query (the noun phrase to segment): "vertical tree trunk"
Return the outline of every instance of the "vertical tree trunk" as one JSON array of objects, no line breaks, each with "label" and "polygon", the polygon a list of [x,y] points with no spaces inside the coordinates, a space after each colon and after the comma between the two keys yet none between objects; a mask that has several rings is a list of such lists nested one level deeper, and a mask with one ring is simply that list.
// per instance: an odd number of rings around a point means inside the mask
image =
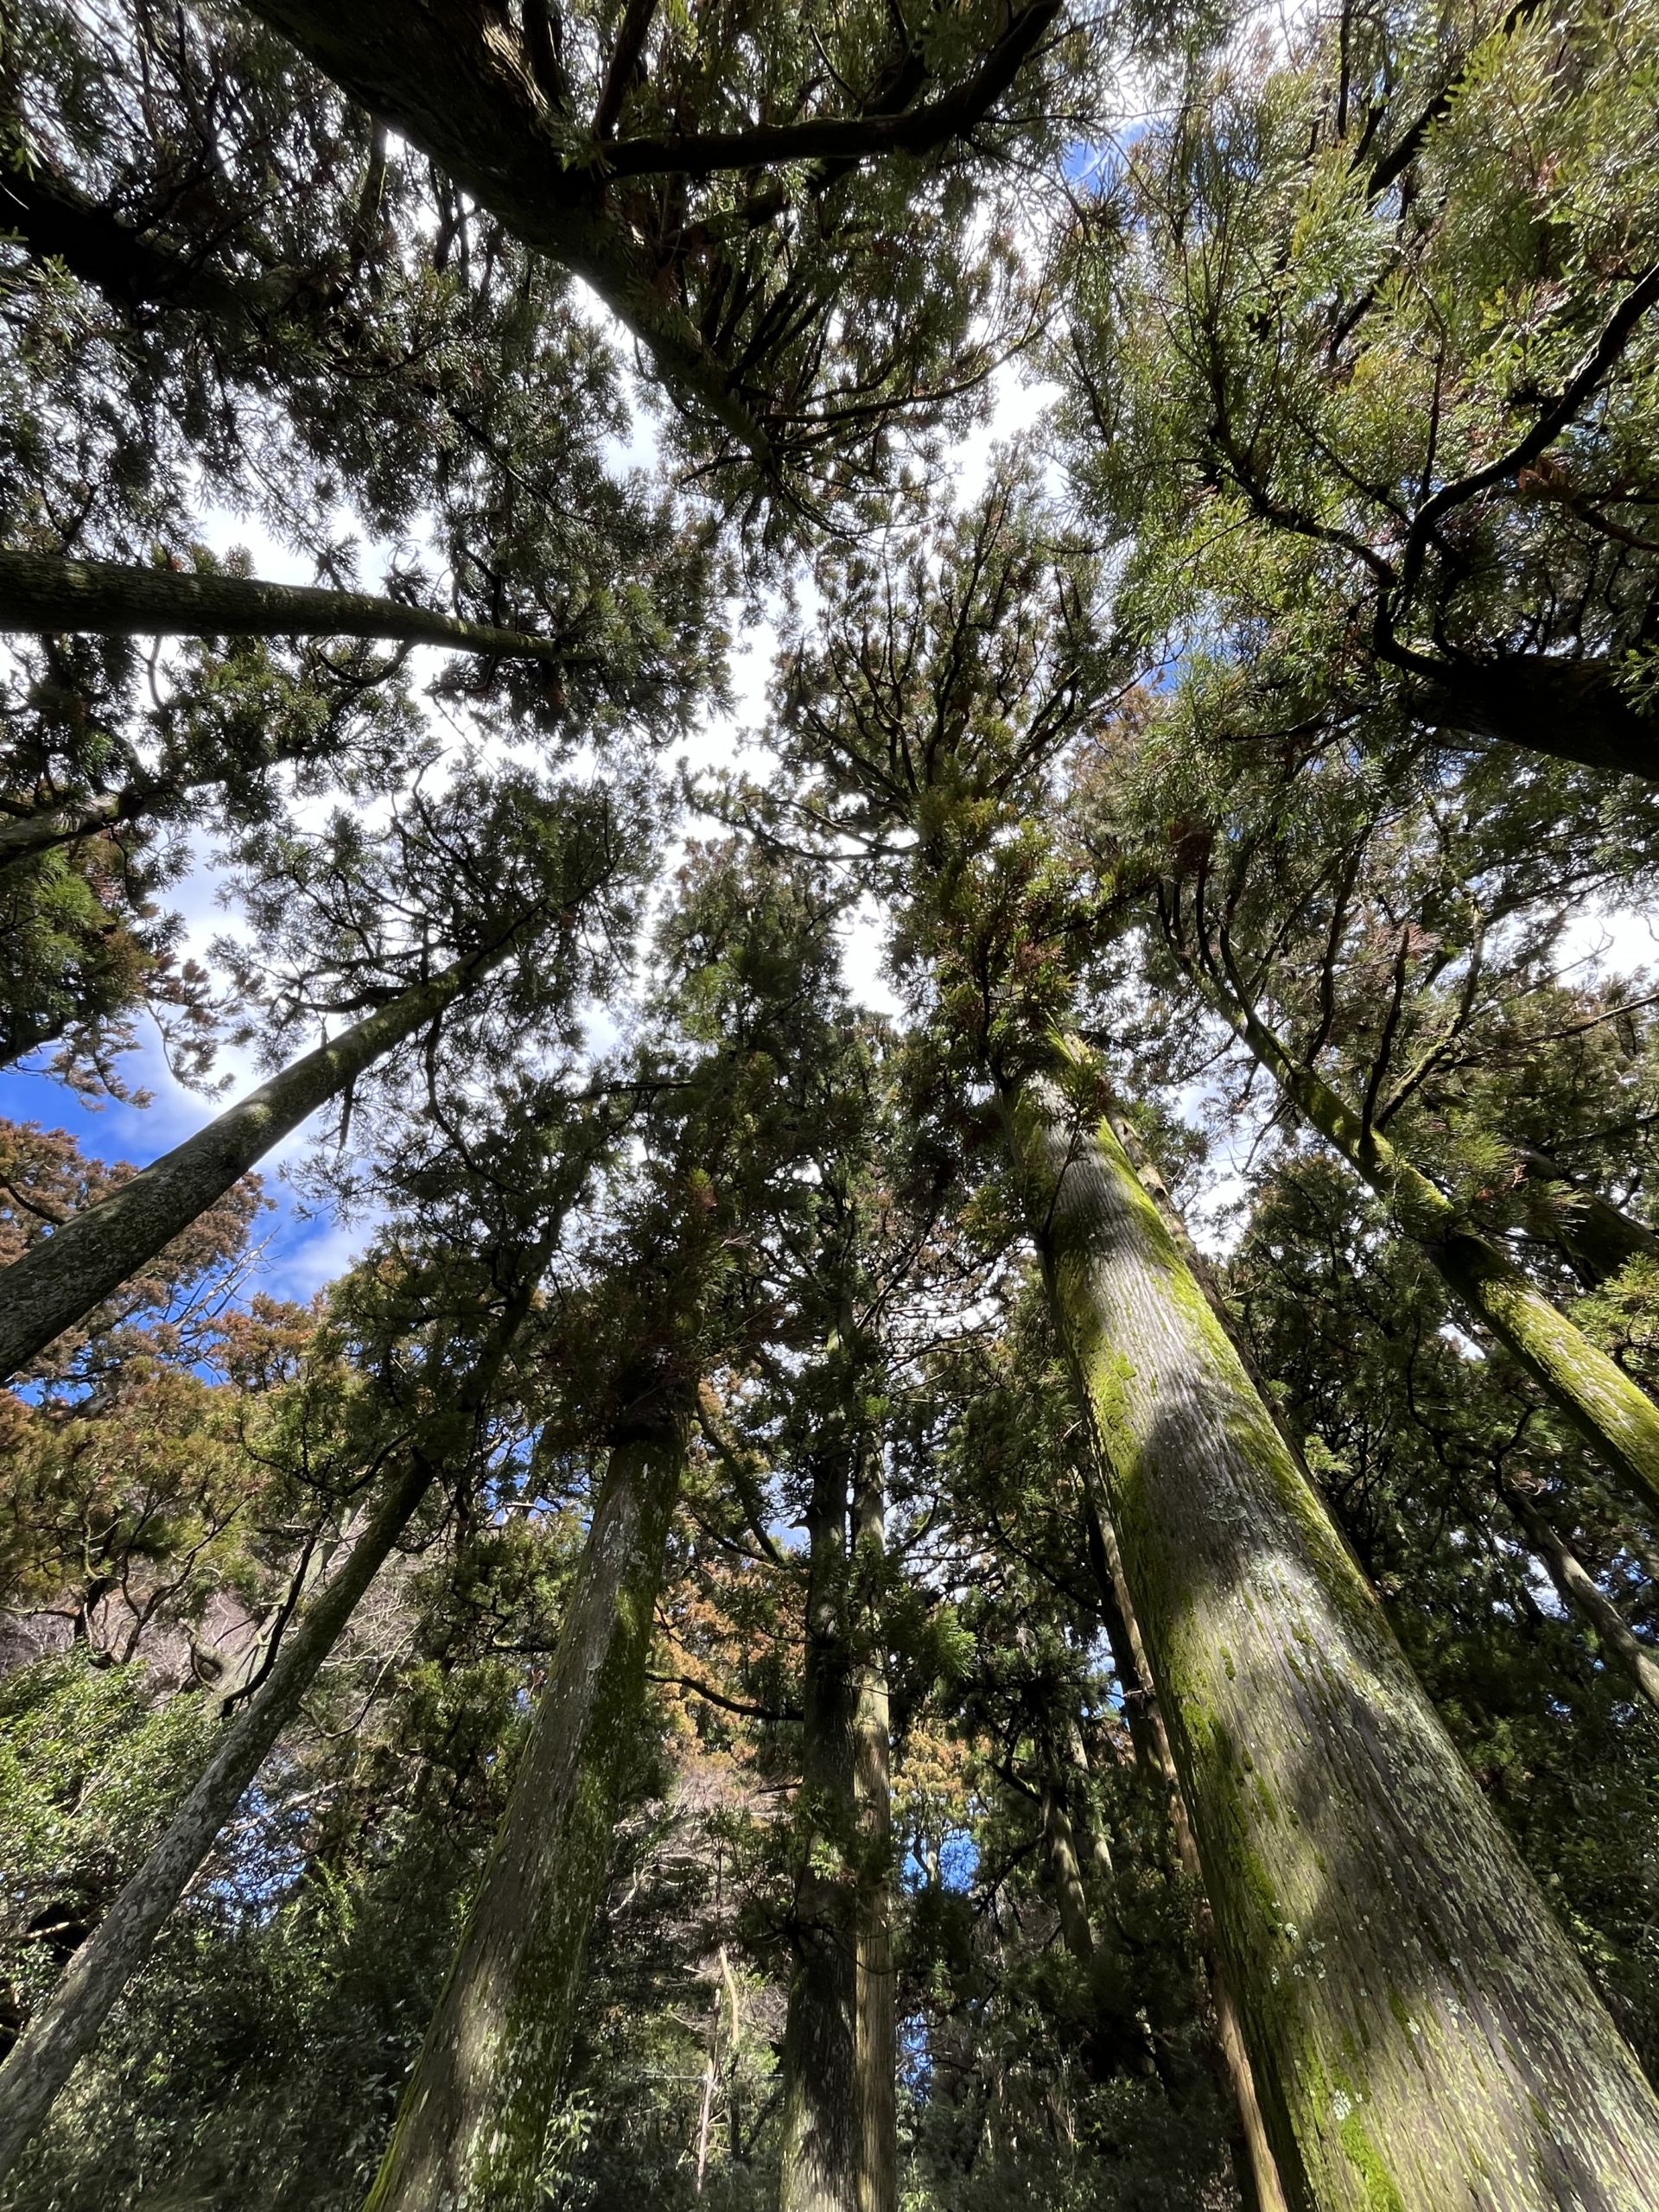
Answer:
[{"label": "vertical tree trunk", "polygon": [[511,1798],[432,2021],[403,2096],[393,2135],[366,2202],[371,2212],[433,2212],[464,2206],[471,2212],[518,2212],[535,2201],[548,2121],[569,2045],[589,1932],[602,1899],[611,1859],[619,1790],[636,1742],[656,1601],[684,1457],[684,1424],[664,1411],[642,1421],[614,1445],[544,1693],[513,1782]]},{"label": "vertical tree trunk", "polygon": [[1132,1738],[1143,1773],[1150,1770],[1165,1785],[1178,1856],[1197,1897],[1197,1933],[1217,2025],[1217,2045],[1233,2109],[1231,2146],[1236,2178],[1249,2212],[1287,2212],[1287,2198],[1265,2119],[1230,1973],[1221,1951],[1196,1838],[1114,1531],[1091,1494],[1087,1499],[1090,1546],[1116,1671],[1125,1688],[1126,1711],[1132,1695],[1140,1717],[1138,1735],[1131,1719]]},{"label": "vertical tree trunk", "polygon": [[1311,1123],[1390,1205],[1403,1232],[1420,1243],[1457,1298],[1504,1345],[1592,1445],[1605,1465],[1629,1484],[1650,1510],[1659,1500],[1659,1406],[1539,1292],[1519,1267],[1494,1243],[1467,1227],[1449,1199],[1361,1117],[1311,1068],[1294,1062],[1243,997],[1235,979],[1232,993],[1195,968],[1191,971],[1249,1048]]},{"label": "vertical tree trunk", "polygon": [[[79,1949],[48,2002],[0,2068],[0,2180],[4,2178],[137,1969],[213,1843],[300,1705],[369,1586],[443,1469],[471,1447],[474,1427],[530,1305],[547,1250],[543,1245],[526,1268],[519,1287],[490,1332],[470,1371],[455,1386],[449,1421],[410,1449],[407,1471],[387,1495],[336,1571],[283,1642],[264,1683],[226,1731],[204,1771],[137,1872],[130,1879],[92,1937]],[[454,1434],[454,1449],[446,1456],[442,1440],[445,1428]]]},{"label": "vertical tree trunk", "polygon": [[858,1850],[855,1917],[856,1979],[855,2068],[861,2142],[857,2183],[857,2212],[897,2212],[896,1986],[892,1944],[892,1831],[889,1697],[881,1643],[879,1573],[885,1546],[883,1489],[877,1445],[867,1441],[853,1500],[852,1525],[855,1590],[860,1597],[859,1653],[855,1684],[854,1775]]},{"label": "vertical tree trunk", "polygon": [[145,1265],[237,1182],[268,1150],[398,1044],[418,1032],[510,953],[510,938],[487,953],[458,963],[400,996],[268,1081],[172,1151],[82,1211],[0,1272],[0,1382],[24,1367],[67,1329]]},{"label": "vertical tree trunk", "polygon": [[1370,1592],[1294,1464],[1109,1126],[1071,1108],[1054,1078],[1038,1074],[1007,1096],[1008,1132],[1061,1335],[1097,1433],[1110,1513],[1179,1776],[1281,2183],[1296,2212],[1615,2211],[1652,2206],[1659,2163],[1659,2104],[1435,1717]]},{"label": "vertical tree trunk", "polygon": [[795,1951],[783,2050],[784,2103],[779,2212],[858,2212],[863,2123],[857,2056],[859,1919],[855,1875],[859,1841],[857,1789],[859,1689],[848,1636],[848,1464],[837,1441],[822,1454],[813,1470],[808,1522],[810,1551],[806,1609],[801,1807],[806,1850],[796,1894]]},{"label": "vertical tree trunk", "polygon": [[1073,1827],[1058,1778],[1051,1773],[1044,1777],[1041,1796],[1044,1847],[1059,1918],[1062,1941],[1073,1958],[1086,1967],[1093,1962],[1096,1947]]},{"label": "vertical tree trunk", "polygon": [[1659,1712],[1659,1656],[1637,1637],[1611,1600],[1606,1597],[1578,1556],[1529,1498],[1506,1485],[1502,1495],[1545,1567],[1566,1606],[1586,1621],[1628,1677],[1637,1694]]}]

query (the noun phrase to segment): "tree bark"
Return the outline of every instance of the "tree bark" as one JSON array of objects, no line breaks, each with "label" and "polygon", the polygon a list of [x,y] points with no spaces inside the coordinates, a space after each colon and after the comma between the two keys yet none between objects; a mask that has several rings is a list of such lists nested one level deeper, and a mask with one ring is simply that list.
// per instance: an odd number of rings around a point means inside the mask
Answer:
[{"label": "tree bark", "polygon": [[533,2201],[549,2120],[569,2046],[590,1929],[604,1897],[620,1789],[637,1738],[655,1606],[685,1455],[685,1427],[677,1414],[652,1408],[614,1445],[545,1691],[514,1779],[510,1801],[427,2036],[404,2093],[392,2138],[366,2202],[366,2212],[429,2212],[465,2205],[473,2212],[518,2212]]},{"label": "tree bark", "polygon": [[1659,1712],[1659,1656],[1639,1639],[1573,1551],[1529,1499],[1507,1484],[1501,1493],[1548,1573],[1564,1604],[1587,1622],[1599,1641],[1621,1666],[1638,1695]]},{"label": "tree bark", "polygon": [[877,1450],[867,1441],[852,1501],[854,1586],[861,1599],[858,1661],[854,1682],[854,1787],[858,1847],[855,1907],[856,2002],[855,2060],[861,2142],[856,2188],[857,2212],[898,2212],[896,1983],[892,1941],[892,1831],[889,1697],[874,1589],[885,1547],[884,1499]]},{"label": "tree bark", "polygon": [[149,1950],[211,1847],[300,1705],[374,1577],[454,1452],[446,1456],[438,1438],[445,1428],[460,1428],[455,1445],[469,1450],[474,1426],[531,1303],[548,1249],[543,1245],[526,1267],[518,1287],[467,1376],[456,1386],[448,1420],[410,1447],[407,1471],[391,1490],[336,1571],[283,1640],[263,1685],[226,1730],[209,1763],[151,1852],[69,1966],[48,2001],[0,2068],[0,2181],[3,2180]]},{"label": "tree bark", "polygon": [[529,658],[563,665],[569,654],[559,640],[472,621],[364,592],[281,584],[230,575],[194,572],[0,550],[0,632],[86,632],[105,634],[261,636],[349,636],[428,644],[511,658]]},{"label": "tree bark", "polygon": [[175,1148],[58,1229],[0,1273],[0,1381],[11,1376],[152,1258],[237,1182],[268,1150],[397,1045],[416,1033],[509,954],[512,938],[486,952],[460,962],[411,989],[267,1082]]},{"label": "tree bark", "polygon": [[[19,238],[35,261],[60,260],[76,276],[128,313],[141,308],[188,307],[209,313],[240,329],[252,330],[261,315],[281,303],[276,290],[254,296],[163,239],[123,220],[41,167],[0,170],[0,230]],[[300,281],[290,272],[288,288]]]},{"label": "tree bark", "polygon": [[857,2044],[860,1989],[856,1881],[859,1688],[848,1635],[848,1470],[845,1452],[833,1442],[814,1465],[808,1519],[809,1550],[803,1706],[802,1817],[806,1850],[796,1891],[793,1961],[783,2050],[784,2095],[779,2212],[858,2212],[865,2116],[860,2089]]},{"label": "tree bark", "polygon": [[1086,1967],[1093,1962],[1096,1947],[1073,1827],[1058,1777],[1052,1773],[1043,1778],[1041,1804],[1045,1853],[1060,1923],[1061,1938],[1071,1957]]},{"label": "tree bark", "polygon": [[1465,2212],[1476,2202],[1495,2212],[1632,2212],[1651,2207],[1659,2158],[1659,2104],[1432,1711],[1380,1609],[1290,1456],[1109,1126],[1071,1109],[1055,1077],[1039,1073],[1005,1095],[1008,1133],[1060,1332],[1097,1435],[1112,1522],[1166,1726],[1280,2177],[1296,2212]]},{"label": "tree bark", "polygon": [[1419,1243],[1459,1301],[1516,1358],[1603,1459],[1650,1510],[1659,1500],[1659,1407],[1605,1354],[1553,1306],[1499,1247],[1466,1225],[1453,1205],[1384,1138],[1368,1126],[1313,1069],[1294,1062],[1246,1000],[1234,978],[1229,989],[1195,966],[1189,969],[1240,1038],[1313,1127],[1390,1206],[1402,1230]]},{"label": "tree bark", "polygon": [[1228,1967],[1222,1956],[1197,1841],[1114,1529],[1090,1495],[1087,1502],[1090,1549],[1116,1671],[1125,1688],[1126,1712],[1134,1694],[1140,1717],[1140,1734],[1131,1719],[1131,1737],[1143,1772],[1149,1771],[1165,1786],[1178,1857],[1195,1893],[1197,1932],[1217,2024],[1217,2044],[1236,2119],[1232,2145],[1236,2177],[1249,2212],[1287,2212],[1286,2194],[1268,2130]]},{"label": "tree bark", "polygon": [[1659,778],[1659,727],[1637,709],[1618,687],[1605,660],[1571,662],[1548,656],[1510,655],[1449,671],[1442,681],[1408,688],[1402,702],[1417,720],[1429,727],[1452,729],[1618,774],[1628,774],[1650,780]]}]

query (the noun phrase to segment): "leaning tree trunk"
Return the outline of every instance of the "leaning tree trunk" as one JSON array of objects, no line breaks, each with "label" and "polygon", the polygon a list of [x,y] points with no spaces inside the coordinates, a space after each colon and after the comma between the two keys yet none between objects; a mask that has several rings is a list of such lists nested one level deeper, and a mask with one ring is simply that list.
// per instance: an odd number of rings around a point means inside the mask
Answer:
[{"label": "leaning tree trunk", "polygon": [[267,1151],[391,1050],[435,1019],[454,1000],[508,956],[511,938],[487,953],[462,961],[414,988],[268,1081],[184,1142],[55,1230],[0,1273],[0,1382],[9,1378],[40,1354],[63,1332],[142,1268],[238,1181]]},{"label": "leaning tree trunk", "polygon": [[898,2212],[896,1984],[892,1938],[892,1829],[889,1694],[882,1649],[878,1579],[884,1548],[884,1497],[877,1450],[868,1443],[852,1501],[853,1586],[861,1609],[855,1630],[860,1647],[854,1680],[854,1795],[858,1848],[855,1903],[855,2092],[861,2137],[856,2191],[858,2212]]},{"label": "leaning tree trunk", "polygon": [[605,1893],[620,1789],[637,1743],[654,1611],[684,1458],[684,1425],[677,1415],[658,1408],[615,1442],[546,1688],[515,1777],[509,1803],[433,2018],[404,2094],[394,2130],[365,2212],[425,2212],[465,2205],[472,2212],[518,2212],[534,2200],[550,2118],[571,2039],[589,1933]]},{"label": "leaning tree trunk", "polygon": [[1368,1587],[1294,1462],[1112,1132],[1039,1073],[1006,1096],[1008,1132],[1061,1336],[1096,1432],[1113,1525],[1166,1725],[1278,2168],[1291,2204],[1326,2212],[1651,2212],[1659,2157],[1659,2103],[1436,1718]]},{"label": "leaning tree trunk", "polygon": [[[277,1652],[263,1684],[226,1732],[201,1776],[90,1939],[79,1949],[48,2001],[0,2068],[0,2181],[41,2122],[79,2058],[91,2047],[111,2010],[281,1734],[292,1719],[364,1594],[442,1471],[471,1446],[474,1426],[530,1305],[541,1265],[533,1262],[454,1393],[448,1413],[411,1448],[408,1467]],[[441,1438],[456,1430],[454,1452],[444,1452]]]},{"label": "leaning tree trunk", "polygon": [[1659,1655],[1638,1638],[1611,1600],[1606,1597],[1577,1554],[1529,1498],[1512,1486],[1505,1484],[1501,1495],[1525,1533],[1531,1548],[1541,1560],[1565,1605],[1588,1624],[1605,1649],[1615,1658],[1640,1696],[1659,1711]]},{"label": "leaning tree trunk", "polygon": [[779,2204],[781,2212],[858,2212],[864,2117],[856,2056],[860,1988],[855,1868],[860,1841],[857,1804],[859,1688],[848,1635],[848,1471],[843,1451],[832,1442],[814,1465],[810,1503],[800,1814],[805,1847],[796,1891],[792,1964],[783,2050],[784,2097]]},{"label": "leaning tree trunk", "polygon": [[1651,1508],[1659,1503],[1659,1408],[1632,1380],[1545,1298],[1517,1265],[1493,1243],[1470,1228],[1450,1200],[1357,1114],[1312,1069],[1294,1060],[1243,997],[1235,978],[1230,994],[1205,976],[1202,985],[1241,1039],[1309,1122],[1389,1205],[1402,1231],[1419,1243],[1461,1304],[1509,1351],[1612,1470]]},{"label": "leaning tree trunk", "polygon": [[281,584],[231,575],[193,572],[0,549],[0,632],[85,632],[101,634],[252,636],[346,636],[433,645],[499,657],[563,663],[568,650],[556,639],[444,614],[369,593]]}]

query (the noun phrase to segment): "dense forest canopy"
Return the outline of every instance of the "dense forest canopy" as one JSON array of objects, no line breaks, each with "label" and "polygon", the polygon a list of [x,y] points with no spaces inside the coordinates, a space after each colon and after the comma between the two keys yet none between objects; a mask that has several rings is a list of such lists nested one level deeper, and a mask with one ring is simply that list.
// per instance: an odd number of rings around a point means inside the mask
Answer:
[{"label": "dense forest canopy", "polygon": [[[1644,957],[1659,863],[1659,25],[1653,0],[1326,0],[1289,15],[1145,0],[0,0],[0,2202],[7,2212],[616,2212],[641,2204],[820,2212],[1656,2212],[1659,2167],[1659,992]],[[312,1296],[281,1294],[297,1201],[352,1255]]]}]

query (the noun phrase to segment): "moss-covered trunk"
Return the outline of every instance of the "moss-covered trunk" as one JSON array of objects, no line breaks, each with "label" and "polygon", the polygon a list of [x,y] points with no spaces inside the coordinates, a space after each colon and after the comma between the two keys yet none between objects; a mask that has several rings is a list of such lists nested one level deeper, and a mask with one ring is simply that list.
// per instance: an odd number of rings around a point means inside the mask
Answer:
[{"label": "moss-covered trunk", "polygon": [[1104,1469],[1096,1457],[1085,1503],[1090,1553],[1138,1764],[1143,1774],[1165,1785],[1178,1859],[1194,1891],[1196,1927],[1210,1999],[1214,2012],[1220,2087],[1230,2107],[1230,2146],[1238,2183],[1248,2212],[1287,2212],[1286,2195],[1268,2131],[1228,1967],[1222,1957],[1198,1850],[1114,1530],[1094,1490],[1104,1487]]},{"label": "moss-covered trunk", "polygon": [[370,1584],[440,1474],[470,1451],[475,1422],[526,1313],[546,1255],[544,1245],[531,1259],[514,1295],[453,1393],[447,1421],[435,1427],[409,1452],[407,1468],[349,1548],[344,1560],[285,1637],[261,1687],[229,1726],[204,1771],[141,1866],[124,1888],[92,1937],[78,1951],[48,2003],[0,2069],[0,2180],[42,2121],[79,2056],[92,2046],[105,2020],[208,1851],[300,1705]]},{"label": "moss-covered trunk", "polygon": [[858,2212],[862,2135],[857,2063],[858,1961],[856,1769],[860,1687],[848,1634],[847,1459],[836,1443],[814,1465],[808,1517],[809,1552],[803,1695],[804,1719],[799,1817],[803,1850],[795,1896],[792,1964],[783,2051],[784,2105],[779,2202],[781,2212]]},{"label": "moss-covered trunk", "polygon": [[1205,1880],[1281,2180],[1295,2212],[1651,2211],[1659,2166],[1659,2104],[1434,1715],[1368,1587],[1293,1460],[1110,1128],[1039,1074],[1007,1096],[1008,1133],[1061,1334],[1097,1433],[1111,1519],[1196,1837]]},{"label": "moss-covered trunk", "polygon": [[508,956],[510,939],[486,955],[472,957],[412,988],[265,1083],[181,1144],[55,1230],[0,1273],[0,1382],[10,1377],[161,1251],[222,1196],[270,1148],[394,1047],[432,1022],[454,999]]},{"label": "moss-covered trunk", "polygon": [[615,1442],[546,1687],[513,1781],[509,1803],[424,2043],[404,2091],[392,2138],[367,2201],[371,2212],[518,2212],[535,2202],[547,2126],[569,2050],[589,1933],[605,1893],[620,1785],[636,1748],[654,1611],[684,1457],[683,1423],[664,1412]]},{"label": "moss-covered trunk", "polygon": [[1612,1470],[1651,1507],[1659,1503],[1659,1408],[1535,1287],[1524,1273],[1497,1245],[1468,1227],[1452,1202],[1345,1103],[1313,1070],[1294,1060],[1243,997],[1204,976],[1203,985],[1231,1026],[1306,1119],[1389,1205],[1402,1230],[1419,1243],[1460,1302],[1518,1361]]}]

